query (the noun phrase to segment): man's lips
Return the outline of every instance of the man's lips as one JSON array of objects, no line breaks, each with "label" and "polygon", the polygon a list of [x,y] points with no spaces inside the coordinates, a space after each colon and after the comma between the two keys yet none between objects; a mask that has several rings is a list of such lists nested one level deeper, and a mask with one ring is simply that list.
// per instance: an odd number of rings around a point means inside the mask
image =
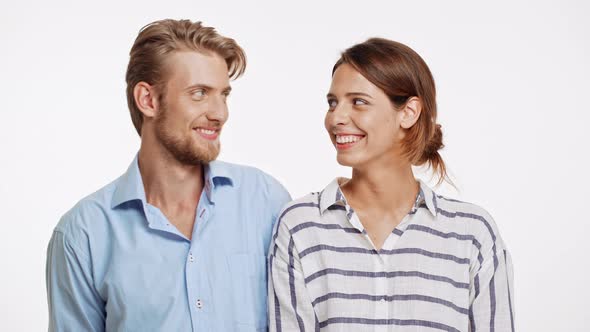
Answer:
[{"label": "man's lips", "polygon": [[198,127],[193,129],[194,130],[202,137],[208,140],[214,140],[218,138],[221,129],[209,128]]}]

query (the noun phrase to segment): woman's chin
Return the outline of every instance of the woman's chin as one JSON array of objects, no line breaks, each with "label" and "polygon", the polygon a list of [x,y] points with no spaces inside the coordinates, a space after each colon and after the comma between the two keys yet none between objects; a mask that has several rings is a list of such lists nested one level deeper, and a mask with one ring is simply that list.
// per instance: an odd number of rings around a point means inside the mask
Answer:
[{"label": "woman's chin", "polygon": [[356,157],[351,155],[341,154],[339,153],[337,156],[337,161],[340,165],[348,167],[356,168],[356,167],[360,166],[361,162],[357,155]]}]

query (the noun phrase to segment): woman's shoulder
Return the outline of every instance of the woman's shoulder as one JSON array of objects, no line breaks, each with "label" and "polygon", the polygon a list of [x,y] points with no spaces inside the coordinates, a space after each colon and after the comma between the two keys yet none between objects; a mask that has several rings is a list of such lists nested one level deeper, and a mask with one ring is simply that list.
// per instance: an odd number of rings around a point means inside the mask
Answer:
[{"label": "woman's shoulder", "polygon": [[280,212],[278,222],[286,225],[290,230],[303,222],[312,220],[319,219],[319,192],[312,192],[301,197],[294,199],[285,205]]},{"label": "woman's shoulder", "polygon": [[461,200],[436,193],[434,193],[434,200],[438,211],[439,210],[453,212],[468,212],[489,215],[486,209],[480,205],[477,204],[470,201]]},{"label": "woman's shoulder", "polygon": [[489,210],[478,204],[470,202],[447,197],[442,195],[435,194],[434,198],[437,214],[438,221],[456,221],[464,225],[467,232],[472,234],[481,241],[486,242],[496,242],[501,241],[499,229],[495,220]]}]

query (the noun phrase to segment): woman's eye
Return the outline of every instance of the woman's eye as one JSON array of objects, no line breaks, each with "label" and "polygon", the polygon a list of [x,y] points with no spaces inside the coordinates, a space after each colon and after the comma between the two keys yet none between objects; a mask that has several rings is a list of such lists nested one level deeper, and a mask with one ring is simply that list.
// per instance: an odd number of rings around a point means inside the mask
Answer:
[{"label": "woman's eye", "polygon": [[367,101],[364,100],[359,98],[354,98],[353,100],[353,104],[356,105],[366,105],[368,104]]},{"label": "woman's eye", "polygon": [[334,99],[328,99],[327,101],[330,109],[332,109],[336,107],[337,103],[338,102]]}]

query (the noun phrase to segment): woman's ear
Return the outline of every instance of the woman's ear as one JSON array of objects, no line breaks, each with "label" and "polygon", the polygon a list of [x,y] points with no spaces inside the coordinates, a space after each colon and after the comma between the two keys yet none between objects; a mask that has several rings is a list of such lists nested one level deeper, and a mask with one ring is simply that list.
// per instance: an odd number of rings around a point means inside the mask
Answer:
[{"label": "woman's ear", "polygon": [[399,110],[400,120],[400,126],[405,129],[411,128],[418,120],[421,113],[422,107],[422,103],[419,97],[410,97],[407,101],[401,110]]}]

